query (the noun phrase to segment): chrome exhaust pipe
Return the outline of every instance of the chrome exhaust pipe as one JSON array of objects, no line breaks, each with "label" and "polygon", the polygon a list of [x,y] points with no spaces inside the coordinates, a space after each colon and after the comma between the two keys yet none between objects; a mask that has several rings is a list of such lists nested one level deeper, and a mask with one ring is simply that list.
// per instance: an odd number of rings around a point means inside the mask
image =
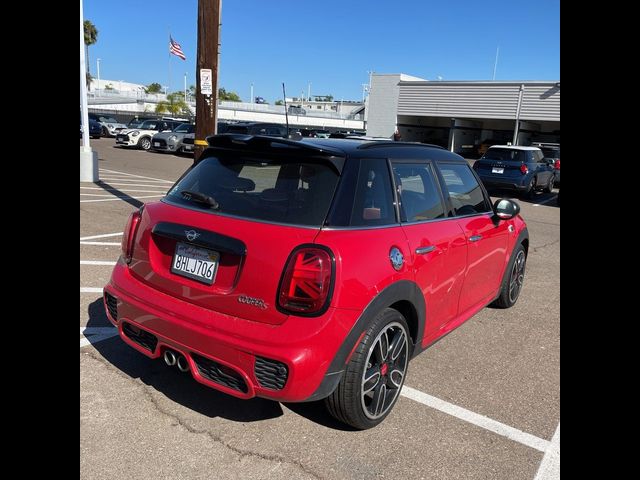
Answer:
[{"label": "chrome exhaust pipe", "polygon": [[188,372],[190,368],[189,369],[189,364],[185,356],[180,355],[177,360],[177,364],[178,368],[181,372]]},{"label": "chrome exhaust pipe", "polygon": [[165,362],[168,366],[172,366],[176,364],[176,355],[170,350],[165,350],[163,357]]}]

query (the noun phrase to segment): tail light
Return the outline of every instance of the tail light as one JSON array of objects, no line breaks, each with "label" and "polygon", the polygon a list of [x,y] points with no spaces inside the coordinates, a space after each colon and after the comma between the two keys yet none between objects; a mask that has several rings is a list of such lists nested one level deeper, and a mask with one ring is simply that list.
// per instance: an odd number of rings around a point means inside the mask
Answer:
[{"label": "tail light", "polygon": [[312,246],[301,246],[292,252],[289,258],[282,277],[278,291],[278,307],[282,310],[304,316],[322,315],[328,305],[332,291],[335,267],[333,255],[330,250],[324,247]]},{"label": "tail light", "polygon": [[560,159],[557,159],[554,164],[554,169],[556,170],[560,170]]},{"label": "tail light", "polygon": [[529,171],[527,165],[523,163],[520,167],[520,170],[523,175],[526,175],[528,172]]},{"label": "tail light", "polygon": [[136,234],[142,214],[144,205],[138,210],[131,213],[124,230],[121,247],[122,247],[122,253],[127,264],[131,262]]}]

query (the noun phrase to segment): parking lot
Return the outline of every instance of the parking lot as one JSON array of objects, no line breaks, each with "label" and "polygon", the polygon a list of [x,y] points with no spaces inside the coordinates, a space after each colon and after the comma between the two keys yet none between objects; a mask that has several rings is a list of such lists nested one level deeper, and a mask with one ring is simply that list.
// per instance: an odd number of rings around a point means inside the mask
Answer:
[{"label": "parking lot", "polygon": [[525,283],[516,307],[504,310],[486,308],[412,361],[399,402],[384,423],[368,431],[353,431],[336,422],[316,404],[282,404],[262,399],[240,400],[208,388],[160,361],[152,361],[123,343],[105,316],[102,304],[102,290],[120,253],[121,234],[129,213],[145,202],[159,199],[192,162],[192,158],[117,148],[112,137],[90,141],[99,156],[100,184],[80,184],[80,283],[81,479],[149,478],[201,479],[351,479],[374,478],[456,479],[559,479],[560,237],[560,210],[555,201],[557,190],[550,194],[539,193],[531,200],[519,200],[531,236]]}]

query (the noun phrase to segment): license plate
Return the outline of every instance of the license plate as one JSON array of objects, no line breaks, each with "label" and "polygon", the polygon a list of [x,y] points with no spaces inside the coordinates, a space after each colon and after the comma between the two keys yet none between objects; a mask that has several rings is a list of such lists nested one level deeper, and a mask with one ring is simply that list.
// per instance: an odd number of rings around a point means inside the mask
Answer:
[{"label": "license plate", "polygon": [[160,143],[158,142],[153,142],[153,146],[155,147],[159,147],[160,145]]},{"label": "license plate", "polygon": [[492,169],[492,173],[501,174],[505,173],[504,172],[504,168],[493,167]]},{"label": "license plate", "polygon": [[184,145],[184,150],[193,150],[193,145]]},{"label": "license plate", "polygon": [[219,261],[219,253],[217,252],[197,247],[185,243],[179,242],[176,246],[175,253],[172,262],[171,272],[210,285],[214,282]]}]

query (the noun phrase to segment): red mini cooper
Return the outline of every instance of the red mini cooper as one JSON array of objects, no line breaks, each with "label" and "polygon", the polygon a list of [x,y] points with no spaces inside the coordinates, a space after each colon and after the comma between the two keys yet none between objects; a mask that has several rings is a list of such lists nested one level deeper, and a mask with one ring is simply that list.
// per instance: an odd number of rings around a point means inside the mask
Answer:
[{"label": "red mini cooper", "polygon": [[209,146],[160,201],[148,203],[130,216],[124,232],[121,255],[103,292],[108,319],[116,326],[123,341],[150,358],[162,357],[167,364],[191,373],[198,382],[245,400],[257,396],[287,403],[324,399],[329,412],[337,419],[361,430],[375,426],[389,414],[403,386],[409,360],[489,304],[504,308],[514,305],[522,288],[529,240],[517,203],[504,198],[493,204],[475,173],[463,158],[437,146],[401,142],[308,138],[299,140],[243,135],[209,136]]}]

